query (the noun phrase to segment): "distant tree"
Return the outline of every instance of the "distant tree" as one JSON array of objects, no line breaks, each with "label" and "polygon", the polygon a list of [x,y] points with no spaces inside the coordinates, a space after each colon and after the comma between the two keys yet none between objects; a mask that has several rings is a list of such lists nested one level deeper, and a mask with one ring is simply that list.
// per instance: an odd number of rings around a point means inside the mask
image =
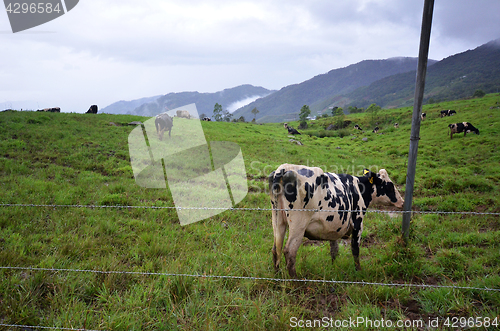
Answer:
[{"label": "distant tree", "polygon": [[304,105],[301,109],[299,115],[300,123],[299,128],[305,128],[307,127],[307,123],[306,121],[308,116],[310,115],[311,111],[309,107],[310,106]]},{"label": "distant tree", "polygon": [[240,116],[237,120],[239,122],[245,122],[245,120],[244,116]]},{"label": "distant tree", "polygon": [[205,113],[203,113],[199,115],[199,119],[203,119],[203,118],[207,117]]},{"label": "distant tree", "polygon": [[485,96],[486,94],[483,90],[479,89],[475,91],[473,95],[473,97],[476,97],[481,98]]},{"label": "distant tree", "polygon": [[217,121],[221,121],[223,117],[223,113],[222,106],[220,104],[216,103],[214,107],[213,116],[216,122]]},{"label": "distant tree", "polygon": [[229,112],[226,109],[223,113],[222,120],[228,122],[230,122],[233,115],[233,114]]},{"label": "distant tree", "polygon": [[348,108],[348,112],[352,114],[357,113],[361,113],[365,110],[362,108],[358,108],[355,106],[349,106]]},{"label": "distant tree", "polygon": [[251,112],[253,115],[254,113],[254,121],[255,123],[256,116],[259,112],[260,111],[256,108],[253,108]]},{"label": "distant tree", "polygon": [[332,111],[332,113],[334,117],[335,127],[336,125],[337,129],[342,129],[344,125],[344,120],[345,116],[342,108],[336,107]]},{"label": "distant tree", "polygon": [[366,111],[369,115],[370,121],[371,126],[375,126],[378,121],[378,114],[381,109],[382,108],[374,103],[373,102],[366,110]]},{"label": "distant tree", "polygon": [[334,115],[335,117],[335,114],[336,110],[340,107],[336,106],[334,107],[333,107],[331,112],[333,117]]}]

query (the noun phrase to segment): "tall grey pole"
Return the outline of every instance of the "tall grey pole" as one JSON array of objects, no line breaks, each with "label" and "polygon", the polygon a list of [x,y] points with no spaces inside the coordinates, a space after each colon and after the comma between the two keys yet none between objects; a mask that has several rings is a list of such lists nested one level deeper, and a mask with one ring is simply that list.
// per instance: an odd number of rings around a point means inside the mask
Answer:
[{"label": "tall grey pole", "polygon": [[427,68],[431,29],[434,4],[434,0],[425,0],[422,21],[419,53],[414,101],[410,141],[409,156],[407,170],[405,196],[402,230],[404,241],[407,242],[409,235],[411,216],[411,211],[414,187],[416,163],[417,159],[418,146],[421,118],[421,114],[423,99],[425,84],[425,80]]}]

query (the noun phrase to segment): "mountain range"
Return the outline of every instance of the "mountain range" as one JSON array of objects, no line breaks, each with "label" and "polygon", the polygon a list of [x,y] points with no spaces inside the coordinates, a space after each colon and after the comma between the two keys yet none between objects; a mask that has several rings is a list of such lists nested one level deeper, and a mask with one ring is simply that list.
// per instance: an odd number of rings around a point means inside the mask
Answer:
[{"label": "mountain range", "polygon": [[[199,113],[212,117],[215,103],[221,104],[223,109],[234,110],[233,118],[244,117],[247,121],[255,117],[251,112],[255,107],[259,111],[256,116],[257,122],[277,122],[297,119],[302,105],[309,105],[313,115],[329,112],[332,107],[337,106],[346,109],[350,106],[365,107],[373,103],[385,108],[408,106],[413,104],[417,62],[417,58],[400,57],[381,60],[367,60],[339,69],[335,69],[298,84],[290,85],[276,91],[250,85],[243,85],[213,93],[186,92],[176,93],[130,101],[120,101],[102,109],[101,112],[153,116],[162,112],[195,102]],[[424,102],[429,103],[473,96],[475,90],[480,89],[487,93],[496,92],[500,89],[500,38],[473,49],[451,56],[440,61],[428,60],[428,66]],[[238,109],[240,104],[246,104]]]},{"label": "mountain range", "polygon": [[130,114],[144,116],[154,116],[160,113],[190,104],[195,103],[199,115],[204,115],[210,117],[213,115],[214,105],[218,102],[224,109],[235,110],[238,106],[239,102],[246,101],[245,104],[259,98],[266,96],[276,91],[266,89],[262,87],[256,87],[252,85],[242,85],[236,87],[213,93],[186,92],[174,93],[170,93],[165,95],[129,101],[120,101],[112,104],[100,110],[99,112],[115,114]]}]

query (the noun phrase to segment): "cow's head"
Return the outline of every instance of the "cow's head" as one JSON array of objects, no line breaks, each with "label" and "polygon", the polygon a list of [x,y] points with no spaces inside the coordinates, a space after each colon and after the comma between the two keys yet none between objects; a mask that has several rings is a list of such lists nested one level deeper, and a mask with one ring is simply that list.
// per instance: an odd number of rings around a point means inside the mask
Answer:
[{"label": "cow's head", "polygon": [[372,197],[372,201],[375,202],[385,204],[392,204],[399,208],[402,208],[404,201],[401,196],[399,192],[393,183],[390,179],[386,170],[382,168],[378,173],[374,173],[365,168],[364,172],[364,176],[368,178],[369,182],[372,186],[373,190]]}]

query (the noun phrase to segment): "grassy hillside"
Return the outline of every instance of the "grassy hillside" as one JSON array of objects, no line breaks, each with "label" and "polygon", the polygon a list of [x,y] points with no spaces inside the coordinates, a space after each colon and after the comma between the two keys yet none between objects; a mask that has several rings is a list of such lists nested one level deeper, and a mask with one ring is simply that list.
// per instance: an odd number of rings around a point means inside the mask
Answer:
[{"label": "grassy hillside", "polygon": [[[340,284],[281,282],[261,280],[155,275],[0,269],[0,324],[35,325],[53,327],[126,330],[290,330],[293,321],[331,318],[335,321],[362,318],[374,320],[438,320],[442,330],[447,318],[500,318],[500,293],[474,290],[368,286]],[[47,207],[5,207],[0,207],[0,267],[9,266],[90,270],[289,278],[283,264],[278,275],[273,272],[271,253],[273,238],[270,211],[226,211],[207,220],[181,227],[173,209]],[[174,206],[169,190],[142,188],[135,184],[129,159],[127,138],[134,126],[124,125],[130,121],[147,119],[137,116],[23,112],[2,112],[0,118],[0,203],[25,204],[136,206]],[[366,217],[360,252],[362,271],[355,270],[348,240],[342,242],[338,259],[331,264],[328,243],[306,241],[297,254],[298,277],[309,279],[443,285],[500,288],[500,218],[492,215],[415,214],[412,220],[409,246],[403,246],[400,237],[401,217],[370,212]],[[412,109],[381,110],[375,119],[364,113],[345,116],[353,124],[347,129],[332,132],[323,130],[333,119],[323,119],[309,123],[311,128],[296,138],[305,145],[291,143],[283,124],[266,124],[202,122],[207,141],[233,141],[241,146],[249,181],[249,195],[236,207],[271,208],[265,191],[268,174],[283,162],[320,166],[327,171],[360,174],[365,167],[375,170],[385,168],[402,193],[404,188]],[[414,209],[424,211],[459,211],[500,212],[500,94],[491,94],[483,98],[449,102],[423,107],[428,117],[422,124],[417,167]],[[480,135],[456,135],[451,141],[447,132],[448,123],[471,121],[480,131]],[[457,116],[440,119],[437,114],[440,109],[456,109]],[[373,134],[370,121],[376,121],[383,134]],[[365,134],[351,128],[355,122],[365,129]]]}]

